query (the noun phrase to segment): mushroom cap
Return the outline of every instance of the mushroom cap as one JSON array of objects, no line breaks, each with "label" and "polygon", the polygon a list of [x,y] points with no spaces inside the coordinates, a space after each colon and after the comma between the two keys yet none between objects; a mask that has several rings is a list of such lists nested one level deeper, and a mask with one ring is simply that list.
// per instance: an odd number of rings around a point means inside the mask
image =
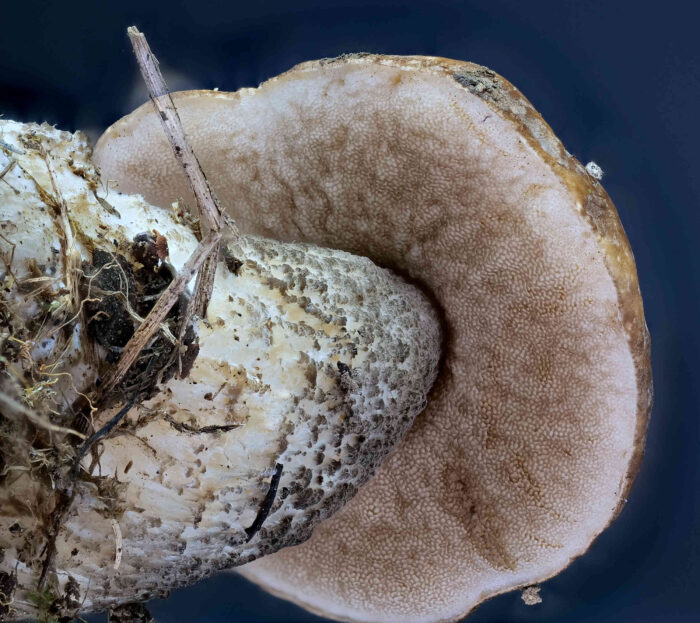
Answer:
[{"label": "mushroom cap", "polygon": [[[316,528],[310,541],[244,566],[241,572],[274,593],[325,616],[352,621],[437,621],[458,619],[487,597],[550,578],[582,553],[620,511],[640,463],[652,397],[649,344],[633,257],[615,208],[600,184],[566,151],[530,103],[502,77],[478,65],[438,58],[361,55],[305,63],[257,88],[231,93],[195,91],[176,94],[174,98],[192,145],[216,191],[243,231],[285,240],[307,241],[364,255],[423,284],[443,311],[447,340],[442,370],[425,411],[370,483],[336,515]],[[119,180],[121,190],[142,193],[151,202],[163,204],[188,194],[149,104],[108,128],[96,147],[95,157],[107,178]]]}]

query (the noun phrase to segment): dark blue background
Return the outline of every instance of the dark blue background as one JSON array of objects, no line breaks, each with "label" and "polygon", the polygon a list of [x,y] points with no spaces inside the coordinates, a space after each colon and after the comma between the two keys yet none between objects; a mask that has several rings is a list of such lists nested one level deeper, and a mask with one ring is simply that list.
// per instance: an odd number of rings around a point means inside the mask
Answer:
[{"label": "dark blue background", "polygon": [[[656,397],[645,460],[625,511],[584,556],[542,587],[543,604],[528,609],[514,592],[488,601],[469,617],[470,623],[627,621],[683,623],[700,620],[700,437],[698,373],[698,241],[700,110],[700,51],[697,15],[690,2],[485,0],[465,2],[349,1],[211,2],[207,0],[156,2],[136,1],[75,3],[7,0],[0,11],[0,110],[8,118],[52,122],[64,129],[88,129],[95,135],[144,99],[125,32],[126,25],[136,24],[147,34],[173,88],[220,88],[225,91],[255,85],[301,61],[352,51],[436,55],[470,60],[492,67],[519,87],[548,121],[567,148],[584,163],[594,158],[605,171],[604,185],[616,203],[635,252],[652,342]],[[159,623],[258,621],[296,622],[321,620],[270,596],[235,576],[226,575],[174,593],[169,600],[150,604]]]}]

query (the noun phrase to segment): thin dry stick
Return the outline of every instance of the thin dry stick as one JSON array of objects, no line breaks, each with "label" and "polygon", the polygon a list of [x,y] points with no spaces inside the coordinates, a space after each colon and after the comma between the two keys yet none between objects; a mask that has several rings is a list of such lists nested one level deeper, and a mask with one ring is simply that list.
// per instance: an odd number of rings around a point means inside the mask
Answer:
[{"label": "thin dry stick", "polygon": [[[198,271],[194,294],[181,321],[178,338],[182,340],[190,319],[195,313],[203,317],[212,293],[218,256],[218,247],[221,236],[223,220],[218,201],[204,174],[196,157],[188,143],[178,114],[145,36],[134,27],[129,27],[127,31],[143,78],[176,158],[182,167],[197,202],[204,236],[202,241],[178,276],[163,293],[144,321],[128,342],[115,368],[104,380],[101,390],[102,395],[109,393],[119,383],[194,275]],[[240,237],[238,231],[227,219],[227,224],[236,242]]]},{"label": "thin dry stick", "polygon": [[[126,29],[143,78],[147,86],[151,100],[172,148],[175,157],[182,167],[196,200],[199,211],[203,236],[206,237],[211,231],[221,232],[223,222],[222,213],[219,202],[186,138],[180,118],[158,67],[158,62],[152,52],[144,35],[133,26]],[[181,325],[182,332],[193,313],[204,316],[212,293],[217,262],[218,253],[212,253],[205,263],[198,277],[194,294]],[[235,243],[239,242],[240,235],[235,225],[228,223]]]},{"label": "thin dry stick", "polygon": [[146,84],[153,104],[158,114],[176,157],[187,177],[198,204],[202,223],[210,231],[220,229],[221,213],[218,201],[207,180],[196,157],[188,143],[178,114],[163,78],[158,68],[158,62],[152,53],[145,37],[137,28],[132,26],[126,30],[129,37],[144,80]]},{"label": "thin dry stick", "polygon": [[4,168],[0,172],[0,179],[1,179],[11,170],[15,163],[14,159],[10,159],[10,160]]}]

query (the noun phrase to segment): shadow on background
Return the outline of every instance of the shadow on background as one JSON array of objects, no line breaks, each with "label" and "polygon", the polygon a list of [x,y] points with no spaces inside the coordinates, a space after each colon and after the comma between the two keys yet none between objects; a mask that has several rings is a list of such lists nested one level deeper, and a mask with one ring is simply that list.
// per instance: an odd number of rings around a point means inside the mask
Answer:
[{"label": "shadow on background", "polygon": [[[29,0],[3,5],[0,44],[0,110],[6,118],[53,123],[66,130],[86,129],[92,137],[145,99],[124,29],[134,23],[147,34],[172,88],[236,88],[256,85],[301,61],[353,51],[436,55],[474,61],[491,67],[514,83],[530,99],[568,149],[584,163],[593,159],[605,170],[604,184],[617,206],[635,252],[652,342],[656,397],[645,460],[627,506],[615,524],[596,541],[589,553],[542,587],[543,604],[526,608],[516,592],[490,600],[469,617],[470,623],[627,621],[683,623],[700,620],[696,594],[700,579],[700,507],[698,391],[698,229],[700,132],[696,114],[700,93],[700,48],[697,44],[697,17],[685,2],[664,2],[662,7],[643,2],[526,2],[499,0],[459,2],[360,1],[224,3],[205,1],[63,3]],[[318,621],[322,620],[268,595],[230,573],[173,593],[168,600],[151,602],[158,623],[203,622]],[[93,616],[91,622],[104,622],[107,617]]]}]

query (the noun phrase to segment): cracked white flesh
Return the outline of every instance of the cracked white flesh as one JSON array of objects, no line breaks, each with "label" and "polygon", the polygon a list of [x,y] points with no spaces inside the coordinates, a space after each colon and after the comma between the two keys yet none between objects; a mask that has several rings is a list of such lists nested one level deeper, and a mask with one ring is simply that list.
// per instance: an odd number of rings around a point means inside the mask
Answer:
[{"label": "cracked white flesh", "polygon": [[[187,92],[175,97],[186,130],[217,193],[246,232],[335,246],[402,270],[426,285],[445,311],[448,338],[445,365],[429,404],[396,452],[345,509],[319,527],[310,541],[243,567],[242,572],[271,591],[328,617],[362,621],[431,621],[456,619],[490,595],[548,578],[581,554],[619,511],[639,464],[651,398],[648,341],[632,254],[612,204],[600,185],[567,153],[526,99],[502,78],[480,66],[443,59],[352,55],[305,64],[254,89],[234,93]],[[96,159],[110,177],[156,201],[186,193],[156,119],[145,106],[111,127],[97,145]]]},{"label": "cracked white flesh", "polygon": [[[74,505],[58,537],[55,570],[62,587],[70,575],[77,580],[86,611],[145,598],[307,538],[315,524],[337,510],[369,476],[420,411],[437,372],[440,343],[439,323],[430,303],[417,289],[361,257],[302,244],[283,244],[246,235],[240,255],[242,264],[220,262],[206,322],[198,323],[200,352],[187,379],[170,379],[156,396],[127,413],[124,427],[102,442],[100,460],[92,476],[117,477],[116,498],[109,501],[95,483],[81,483]],[[40,271],[50,284],[41,297],[62,301],[64,263],[59,222],[30,177],[49,194],[55,193],[43,158],[21,139],[31,137],[47,149],[60,194],[66,202],[77,254],[89,264],[93,245],[114,254],[129,254],[129,244],[138,233],[156,230],[168,240],[170,262],[178,271],[198,243],[192,232],[174,218],[174,212],[150,206],[139,197],[95,188],[115,213],[97,200],[89,184],[100,182],[87,159],[88,151],[82,138],[50,128],[0,121],[0,139],[25,153],[0,152],[0,170],[15,160],[0,186],[0,222],[3,257],[9,259],[13,243],[12,275],[3,264],[4,298],[27,323],[41,312],[38,297],[12,287]],[[0,540],[0,571],[18,570],[19,588],[13,605],[20,614],[33,612],[25,591],[33,588],[41,567],[39,525],[33,514],[50,507],[51,493],[26,474],[0,487]],[[58,387],[66,400],[91,389],[96,371],[82,356],[79,339],[72,339],[61,368]],[[255,522],[277,462],[283,467],[272,511],[248,543],[246,530]],[[47,326],[32,352],[47,367],[58,357],[58,341],[44,337],[54,328]],[[97,429],[110,418],[118,407],[94,414]],[[115,534],[124,540],[117,570]],[[9,499],[25,499],[29,507],[19,512]],[[53,324],[60,325],[67,319],[58,312]],[[237,429],[216,431],[211,428],[238,425]]]}]

